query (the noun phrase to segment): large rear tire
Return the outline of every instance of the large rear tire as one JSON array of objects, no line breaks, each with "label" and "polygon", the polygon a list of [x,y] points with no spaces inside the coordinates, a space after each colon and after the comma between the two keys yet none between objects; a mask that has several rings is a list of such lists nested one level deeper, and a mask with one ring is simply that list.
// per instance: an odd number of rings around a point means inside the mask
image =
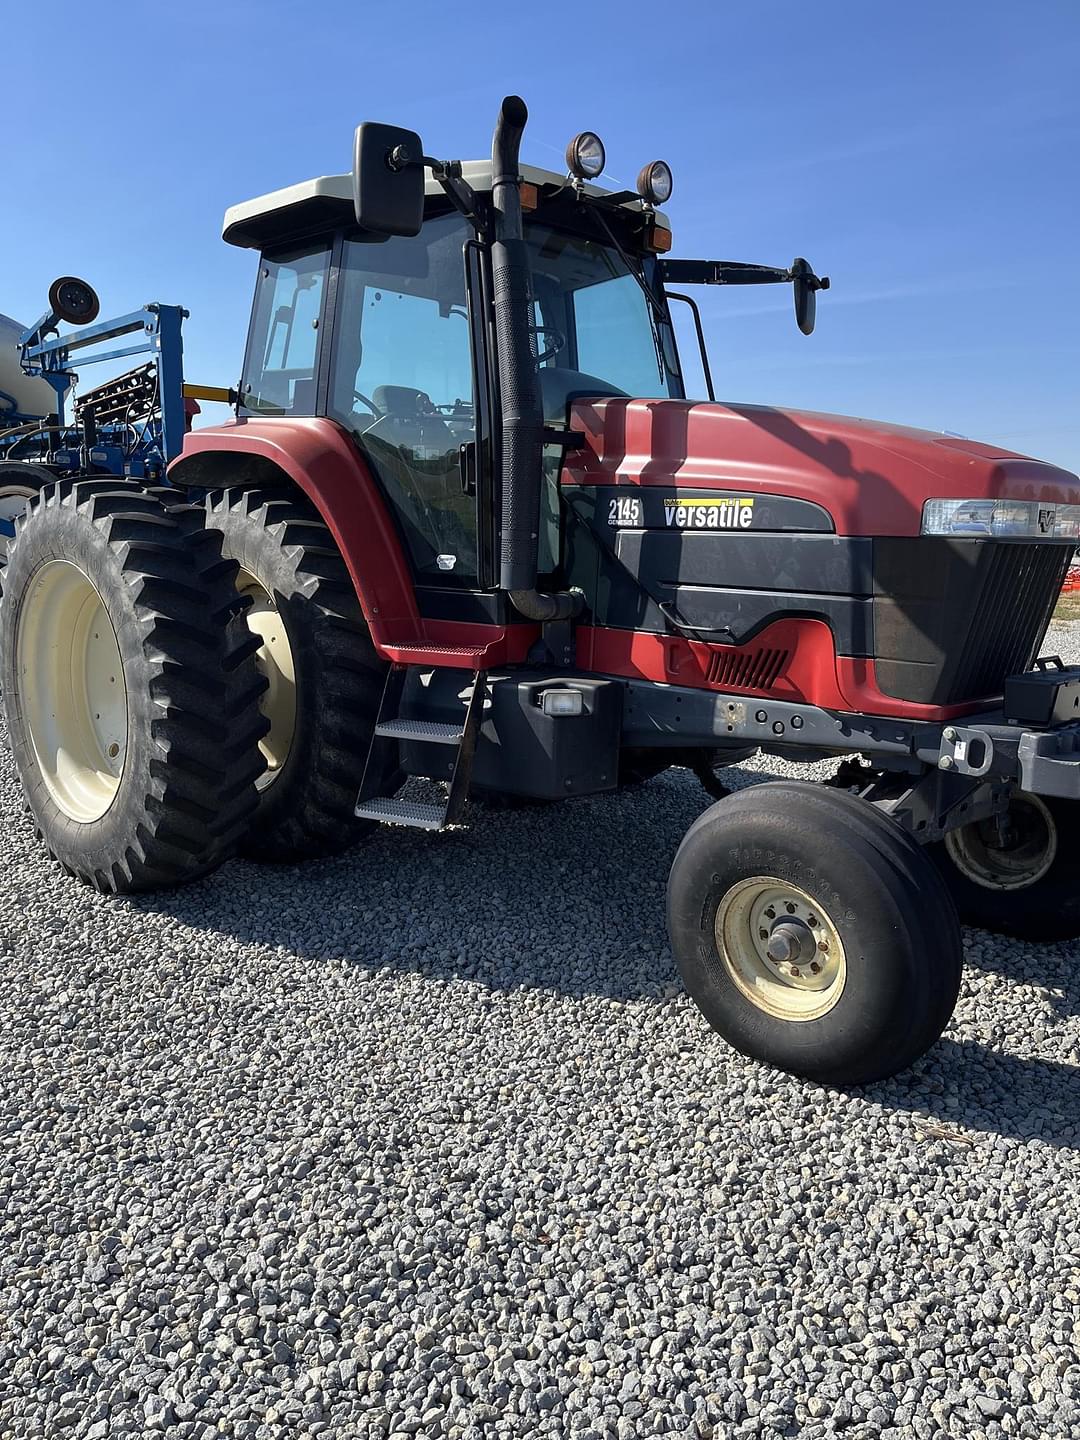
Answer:
[{"label": "large rear tire", "polygon": [[688,990],[712,1026],[743,1054],[799,1075],[830,1084],[863,1084],[890,1076],[907,1067],[937,1040],[951,1016],[961,980],[962,952],[957,915],[941,876],[917,845],[892,821],[853,796],[804,783],[783,781],[744,788],[709,808],[687,832],[673,863],[668,890],[668,919],[673,950]]},{"label": "large rear tire", "polygon": [[[387,669],[375,650],[351,578],[330,532],[317,513],[300,498],[257,489],[231,488],[211,492],[206,499],[206,523],[220,535],[223,553],[239,564],[238,586],[252,601],[246,620],[259,641],[258,662],[269,680],[263,707],[271,724],[263,746],[268,768],[261,782],[258,808],[241,848],[251,858],[288,863],[340,852],[373,830],[372,822],[356,819],[354,812]],[[393,777],[387,774],[384,790],[393,789]]]},{"label": "large rear tire", "polygon": [[1055,941],[1080,937],[1080,805],[1075,801],[1017,793],[1012,797],[1004,827],[993,817],[951,830],[942,842],[927,847],[946,879],[962,919],[977,926],[1031,940]]},{"label": "large rear tire", "polygon": [[230,855],[256,806],[256,780],[262,768],[258,745],[264,725],[258,706],[262,684],[234,585],[235,566],[221,558],[220,541],[203,530],[199,510],[168,512],[158,500],[130,482],[61,480],[41,493],[18,523],[8,557],[0,630],[0,672],[12,753],[38,831],[55,860],[102,891],[140,891],[175,885],[210,871]]}]

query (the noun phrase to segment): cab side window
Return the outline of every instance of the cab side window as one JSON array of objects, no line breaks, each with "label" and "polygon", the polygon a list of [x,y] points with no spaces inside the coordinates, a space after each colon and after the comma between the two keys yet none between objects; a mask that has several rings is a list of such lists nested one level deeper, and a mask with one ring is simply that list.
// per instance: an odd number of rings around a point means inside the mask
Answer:
[{"label": "cab side window", "polygon": [[311,250],[292,251],[261,259],[252,324],[242,380],[241,409],[253,415],[315,414],[317,351],[330,249],[322,247]]}]

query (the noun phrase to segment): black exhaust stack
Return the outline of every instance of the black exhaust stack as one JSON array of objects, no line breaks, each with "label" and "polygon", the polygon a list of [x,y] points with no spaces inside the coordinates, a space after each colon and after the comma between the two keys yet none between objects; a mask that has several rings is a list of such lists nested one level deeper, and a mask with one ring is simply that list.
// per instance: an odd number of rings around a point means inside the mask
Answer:
[{"label": "black exhaust stack", "polygon": [[501,479],[501,532],[500,587],[508,592],[515,608],[527,618],[544,622],[570,619],[581,610],[580,596],[567,592],[547,594],[536,590],[544,419],[532,333],[528,256],[523,236],[520,199],[519,146],[529,111],[520,96],[504,98],[492,141],[492,201],[496,234],[492,249],[492,280],[501,405],[500,469]]}]

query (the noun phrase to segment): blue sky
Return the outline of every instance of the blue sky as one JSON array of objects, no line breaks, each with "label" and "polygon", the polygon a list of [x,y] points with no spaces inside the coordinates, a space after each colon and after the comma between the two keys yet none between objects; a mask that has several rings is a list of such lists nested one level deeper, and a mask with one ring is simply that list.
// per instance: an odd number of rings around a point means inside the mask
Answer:
[{"label": "blue sky", "polygon": [[344,0],[190,0],[175,7],[101,0],[91,6],[6,7],[1,40],[9,75],[55,75],[59,103],[38,103],[35,82],[4,86],[4,194],[0,240],[0,309],[28,321],[39,313],[55,274],[80,273],[97,286],[107,316],[155,299],[185,304],[188,376],[206,383],[233,383],[239,371],[255,258],[219,241],[226,205],[315,174],[347,169],[354,124],[368,117],[418,128],[430,153],[462,158],[486,154],[499,97],[521,92],[531,107],[524,158],[557,169],[567,137],[585,127],[605,137],[611,178],[629,186],[644,160],[663,156],[674,168],[674,254],[782,263],[801,253],[833,280],[812,339],[797,333],[786,291],[701,291],[718,394],[730,398],[859,414],[980,437],[1080,469],[1080,3],[1076,0],[915,0],[665,4],[599,3],[378,5]]}]

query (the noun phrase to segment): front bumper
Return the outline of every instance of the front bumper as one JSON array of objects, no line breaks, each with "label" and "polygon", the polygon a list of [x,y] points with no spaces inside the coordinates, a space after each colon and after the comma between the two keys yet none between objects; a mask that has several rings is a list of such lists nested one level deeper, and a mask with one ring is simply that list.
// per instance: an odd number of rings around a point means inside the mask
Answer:
[{"label": "front bumper", "polygon": [[[919,775],[934,770],[973,789],[976,782],[1015,788],[1040,795],[1080,799],[1080,721],[1039,728],[1010,720],[1002,708],[964,717],[963,723],[918,721],[830,711],[819,707],[626,680],[621,740],[625,746],[681,748],[755,745],[765,752],[803,761],[860,754],[876,769]],[[1080,669],[1061,672],[1062,681],[1080,685]]]}]

